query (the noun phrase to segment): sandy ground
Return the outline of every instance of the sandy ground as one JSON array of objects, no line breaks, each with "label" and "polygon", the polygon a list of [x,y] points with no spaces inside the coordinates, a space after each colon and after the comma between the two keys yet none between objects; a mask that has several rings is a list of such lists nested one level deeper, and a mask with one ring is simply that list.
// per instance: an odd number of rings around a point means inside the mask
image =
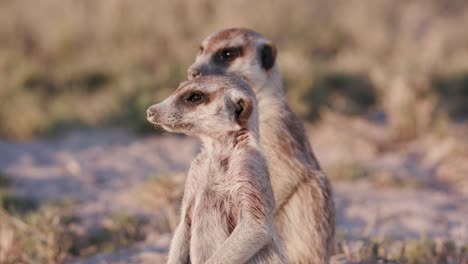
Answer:
[{"label": "sandy ground", "polygon": [[[172,136],[157,136],[137,137],[124,130],[93,130],[75,132],[56,139],[43,139],[25,143],[16,143],[0,141],[0,170],[12,176],[16,193],[41,200],[61,200],[68,199],[76,202],[76,211],[83,219],[83,224],[91,226],[97,224],[105,215],[124,211],[131,214],[144,215],[152,215],[143,206],[139,206],[138,201],[133,201],[130,192],[134,186],[144,184],[151,177],[161,173],[177,171],[186,171],[191,160],[199,149],[198,141],[189,138]],[[333,183],[337,212],[337,226],[338,234],[350,239],[372,236],[402,239],[426,237],[450,239],[463,243],[468,243],[468,194],[461,192],[453,192],[446,188],[423,187],[410,189],[379,187],[363,180],[355,182],[343,181]],[[77,261],[77,263],[153,263],[162,262],[170,239],[170,234],[156,236],[148,235],[147,239],[128,249],[123,249],[109,255],[100,255]],[[323,164],[333,163],[336,155],[327,151],[323,144],[317,143],[316,152]],[[384,161],[392,158],[384,157]],[[327,142],[325,137],[321,142]]]}]

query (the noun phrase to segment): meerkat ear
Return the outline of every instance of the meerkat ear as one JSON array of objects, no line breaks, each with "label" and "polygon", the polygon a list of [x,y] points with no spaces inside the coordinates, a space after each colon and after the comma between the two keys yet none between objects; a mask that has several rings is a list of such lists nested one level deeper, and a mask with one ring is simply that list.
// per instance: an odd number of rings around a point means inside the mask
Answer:
[{"label": "meerkat ear", "polygon": [[263,69],[268,70],[272,68],[274,66],[276,58],[276,47],[272,44],[268,43],[264,43],[266,44],[262,44],[259,48],[259,51],[260,61]]},{"label": "meerkat ear", "polygon": [[240,126],[245,127],[247,124],[249,119],[252,112],[252,102],[250,98],[243,96],[242,97],[236,98],[234,101],[235,116],[235,120]]}]

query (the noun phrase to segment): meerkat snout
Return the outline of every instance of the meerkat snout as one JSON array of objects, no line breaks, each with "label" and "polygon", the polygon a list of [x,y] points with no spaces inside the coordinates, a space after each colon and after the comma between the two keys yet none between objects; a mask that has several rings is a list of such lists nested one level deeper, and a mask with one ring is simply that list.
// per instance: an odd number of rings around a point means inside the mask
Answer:
[{"label": "meerkat snout", "polygon": [[188,71],[188,79],[190,80],[200,76],[201,74],[200,70],[199,70],[195,68],[189,68]]},{"label": "meerkat snout", "polygon": [[149,119],[155,116],[156,114],[155,110],[153,108],[149,107],[146,112],[147,114],[147,119]]}]

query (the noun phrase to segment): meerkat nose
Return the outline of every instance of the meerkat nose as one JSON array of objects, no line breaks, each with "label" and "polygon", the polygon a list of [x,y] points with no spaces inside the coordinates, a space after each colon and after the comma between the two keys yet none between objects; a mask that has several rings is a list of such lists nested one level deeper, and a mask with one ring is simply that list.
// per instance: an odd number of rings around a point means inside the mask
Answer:
[{"label": "meerkat nose", "polygon": [[147,116],[147,118],[150,118],[156,115],[156,111],[153,110],[152,107],[149,107],[146,112]]},{"label": "meerkat nose", "polygon": [[188,73],[188,77],[190,80],[200,76],[201,74],[200,70],[199,70],[195,68],[189,68]]}]

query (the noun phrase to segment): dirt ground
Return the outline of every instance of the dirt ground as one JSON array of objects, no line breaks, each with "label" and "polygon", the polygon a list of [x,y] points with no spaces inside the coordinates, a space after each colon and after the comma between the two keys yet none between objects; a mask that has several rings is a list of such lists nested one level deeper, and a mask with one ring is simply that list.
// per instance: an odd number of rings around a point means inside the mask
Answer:
[{"label": "dirt ground", "polygon": [[[72,200],[75,205],[74,209],[81,219],[84,230],[98,224],[107,215],[118,212],[150,218],[155,214],[135,196],[135,187],[143,185],[156,175],[175,172],[184,173],[200,147],[195,139],[170,135],[138,137],[125,130],[99,130],[77,131],[55,139],[44,139],[23,143],[0,141],[0,170],[12,176],[15,193],[42,201],[55,201]],[[423,166],[421,160],[426,160],[429,151],[423,148],[406,148],[414,151],[376,154],[371,145],[357,139],[340,138],[336,144],[347,142],[352,145],[346,150],[330,148],[327,131],[317,131],[311,138],[316,153],[325,169],[332,168],[327,173],[336,173],[332,164],[351,155],[362,164],[371,163],[375,166],[388,168],[388,171],[399,170],[402,174],[410,172],[422,183],[414,187],[402,185],[390,186],[375,183],[375,178],[359,178],[351,180],[332,179],[337,212],[337,235],[349,239],[358,239],[364,237],[379,237],[399,240],[424,237],[448,239],[461,243],[468,243],[468,192],[464,192],[467,181],[459,181],[458,188],[436,184],[432,181],[438,168]],[[163,262],[171,235],[148,232],[145,240],[114,252],[71,261],[77,263],[147,263]],[[354,149],[360,149],[360,154],[354,153]]]}]

